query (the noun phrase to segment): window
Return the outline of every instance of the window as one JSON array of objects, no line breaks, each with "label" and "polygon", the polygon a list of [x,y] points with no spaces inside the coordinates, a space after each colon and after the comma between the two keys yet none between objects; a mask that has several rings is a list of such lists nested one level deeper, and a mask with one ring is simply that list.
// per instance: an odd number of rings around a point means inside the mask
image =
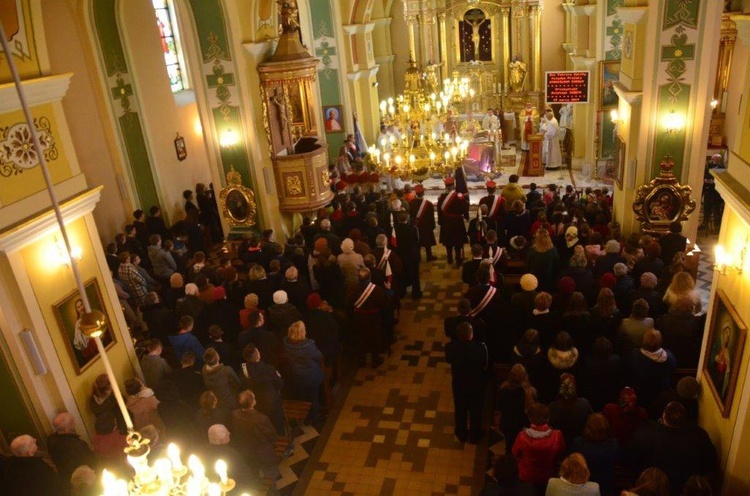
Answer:
[{"label": "window", "polygon": [[152,0],[160,36],[166,65],[172,91],[174,94],[188,88],[187,76],[184,70],[185,66],[181,48],[173,6],[171,0]]}]

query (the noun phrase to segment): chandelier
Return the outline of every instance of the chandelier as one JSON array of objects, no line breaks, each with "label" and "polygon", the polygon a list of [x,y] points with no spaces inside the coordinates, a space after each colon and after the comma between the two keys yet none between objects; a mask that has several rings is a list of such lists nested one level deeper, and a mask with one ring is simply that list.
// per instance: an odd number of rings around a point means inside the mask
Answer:
[{"label": "chandelier", "polygon": [[116,479],[115,475],[105,469],[102,476],[104,491],[103,496],[163,495],[164,496],[221,496],[234,489],[236,484],[227,474],[227,463],[218,459],[214,467],[218,477],[218,482],[211,482],[206,476],[205,468],[196,455],[190,455],[186,466],[182,463],[179,447],[173,443],[168,445],[167,458],[160,458],[150,466],[147,459],[150,452],[149,439],[143,439],[136,431],[131,431],[127,438],[128,446],[125,450],[128,461],[136,473],[132,480]]},{"label": "chandelier", "polygon": [[435,174],[444,175],[451,174],[466,156],[470,140],[476,130],[465,127],[459,128],[455,115],[456,106],[462,102],[468,106],[476,94],[467,77],[461,78],[456,70],[451,77],[443,80],[442,88],[437,91],[429,91],[435,86],[429,82],[437,79],[433,76],[437,66],[429,66],[425,73],[418,69],[412,57],[406,72],[404,93],[380,102],[380,120],[389,132],[377,142],[368,148],[368,161],[370,166],[382,174],[420,182]]}]

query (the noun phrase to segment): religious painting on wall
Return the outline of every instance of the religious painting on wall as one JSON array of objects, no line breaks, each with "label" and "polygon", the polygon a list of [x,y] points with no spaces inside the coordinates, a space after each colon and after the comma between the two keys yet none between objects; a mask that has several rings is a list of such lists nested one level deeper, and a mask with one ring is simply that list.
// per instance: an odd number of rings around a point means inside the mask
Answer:
[{"label": "religious painting on wall", "polygon": [[325,119],[324,123],[325,133],[343,133],[342,114],[342,105],[334,105],[332,106],[323,106],[323,114]]},{"label": "religious painting on wall", "polygon": [[174,142],[177,159],[181,162],[187,158],[187,151],[184,136],[183,138],[178,132]]},{"label": "religious painting on wall", "polygon": [[[54,304],[53,309],[67,349],[76,371],[79,375],[89,367],[98,357],[98,350],[94,339],[87,336],[80,330],[80,322],[84,312],[84,305],[79,293],[76,289]],[[97,280],[93,278],[85,283],[84,287],[92,310],[98,310],[107,315],[101,294]],[[104,332],[101,339],[106,350],[116,342],[109,323],[111,319],[107,316]]]},{"label": "religious painting on wall", "polygon": [[703,361],[703,376],[708,384],[717,402],[723,417],[728,419],[737,382],[747,329],[723,290],[719,289],[714,300],[708,338]]},{"label": "religious painting on wall", "polygon": [[600,64],[600,97],[599,99],[600,109],[605,110],[615,108],[618,106],[619,99],[614,89],[614,83],[619,82],[619,77],[621,65],[619,61],[602,61]]}]

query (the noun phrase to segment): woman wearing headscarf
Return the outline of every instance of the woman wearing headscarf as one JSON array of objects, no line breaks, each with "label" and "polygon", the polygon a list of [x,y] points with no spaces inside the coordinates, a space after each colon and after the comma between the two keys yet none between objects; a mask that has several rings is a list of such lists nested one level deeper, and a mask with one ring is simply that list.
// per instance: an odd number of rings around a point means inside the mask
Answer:
[{"label": "woman wearing headscarf", "polygon": [[549,404],[550,412],[550,425],[562,431],[567,446],[570,446],[574,438],[581,435],[586,424],[589,415],[593,413],[593,409],[587,399],[579,397],[577,391],[576,379],[571,373],[564,373],[560,377],[557,399]]},{"label": "woman wearing headscarf", "polygon": [[647,420],[648,416],[646,409],[638,405],[638,398],[634,389],[630,387],[625,387],[619,393],[617,402],[610,403],[604,406],[602,413],[608,420],[612,434],[618,441],[621,446],[628,446],[637,428]]}]

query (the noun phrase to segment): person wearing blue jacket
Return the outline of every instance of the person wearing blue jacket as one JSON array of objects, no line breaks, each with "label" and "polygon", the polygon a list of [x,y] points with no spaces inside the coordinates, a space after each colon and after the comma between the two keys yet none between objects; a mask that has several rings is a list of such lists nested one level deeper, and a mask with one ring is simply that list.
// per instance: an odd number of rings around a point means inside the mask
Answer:
[{"label": "person wearing blue jacket", "polygon": [[202,367],[203,363],[203,356],[205,349],[198,339],[192,333],[194,322],[193,316],[185,315],[180,318],[178,325],[179,329],[177,333],[169,336],[169,341],[174,350],[174,354],[179,361],[185,352],[190,351],[194,353],[196,357],[196,367]]},{"label": "person wearing blue jacket", "polygon": [[315,421],[320,420],[320,387],[324,379],[323,362],[323,356],[313,340],[306,337],[306,328],[303,321],[297,321],[289,327],[288,334],[284,341],[284,351],[289,363],[290,383],[293,393],[293,399],[308,401],[312,404],[308,419]]}]

